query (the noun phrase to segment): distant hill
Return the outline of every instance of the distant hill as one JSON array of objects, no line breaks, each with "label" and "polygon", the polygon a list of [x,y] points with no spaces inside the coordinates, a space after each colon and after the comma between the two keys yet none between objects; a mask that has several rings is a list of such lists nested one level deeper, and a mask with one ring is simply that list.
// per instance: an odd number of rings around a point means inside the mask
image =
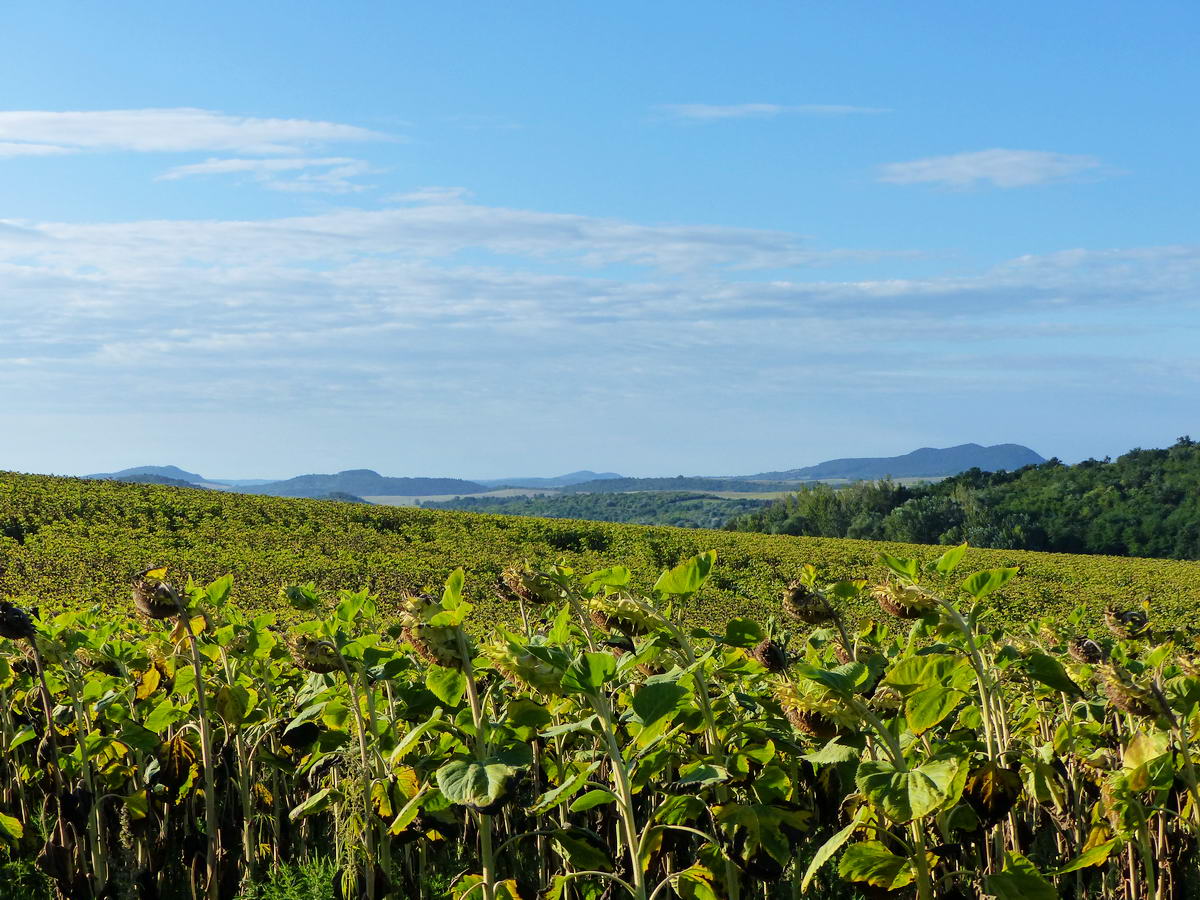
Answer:
[{"label": "distant hill", "polygon": [[769,472],[743,477],[754,480],[809,480],[828,479],[871,480],[891,476],[895,478],[928,477],[944,477],[959,474],[975,467],[983,471],[1014,471],[1028,465],[1042,464],[1046,460],[1030,448],[1015,444],[1000,444],[985,447],[974,442],[947,448],[922,448],[901,456],[878,458],[846,458],[830,460],[816,465],[783,471]]},{"label": "distant hill", "polygon": [[[174,465],[167,466],[144,466],[129,468],[117,472],[96,474],[83,476],[88,479],[106,479],[130,481],[139,480],[138,476],[157,476],[191,484],[203,483],[208,480],[196,473],[185,471]],[[172,483],[170,482],[149,482],[153,483]]]},{"label": "distant hill", "polygon": [[764,481],[753,481],[734,478],[716,478],[680,475],[673,477],[643,478],[612,478],[567,485],[560,490],[564,493],[613,493],[637,491],[707,492],[722,491],[758,492],[786,491],[795,489],[795,484]]},{"label": "distant hill", "polygon": [[154,474],[130,474],[110,477],[106,480],[110,480],[133,483],[164,485],[197,489],[208,489],[207,485],[195,483],[190,481]]},{"label": "distant hill", "polygon": [[331,494],[347,494],[359,497],[374,495],[403,496],[415,496],[484,493],[488,489],[478,483],[455,478],[387,477],[368,469],[342,471],[335,474],[309,474],[266,484],[241,487],[240,493],[287,497],[323,498]]},{"label": "distant hill", "polygon": [[478,480],[478,483],[490,487],[558,488],[592,481],[618,479],[624,477],[616,473],[609,472],[599,473],[588,470],[581,470],[554,477],[524,477]]}]

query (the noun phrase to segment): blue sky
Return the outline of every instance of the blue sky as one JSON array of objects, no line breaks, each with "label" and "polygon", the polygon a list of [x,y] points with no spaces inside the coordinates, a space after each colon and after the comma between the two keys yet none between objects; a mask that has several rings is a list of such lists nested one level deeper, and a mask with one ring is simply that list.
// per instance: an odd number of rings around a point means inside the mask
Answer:
[{"label": "blue sky", "polygon": [[272,476],[367,466],[387,473],[497,477],[596,468],[635,474],[741,473],[965,442],[1019,442],[1072,461],[1200,433],[1200,240],[1195,3],[579,3],[463,4],[326,3],[83,4],[6,3],[0,21],[0,469],[78,473],[168,461],[210,476]]}]

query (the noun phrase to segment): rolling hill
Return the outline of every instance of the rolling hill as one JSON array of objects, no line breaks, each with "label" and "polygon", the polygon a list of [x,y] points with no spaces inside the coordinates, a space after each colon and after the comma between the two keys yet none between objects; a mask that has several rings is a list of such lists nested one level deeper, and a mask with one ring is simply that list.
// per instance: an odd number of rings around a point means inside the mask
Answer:
[{"label": "rolling hill", "polygon": [[1029,448],[1016,444],[1000,444],[989,446],[969,443],[947,448],[922,448],[900,456],[873,458],[843,458],[830,460],[811,466],[739,477],[746,480],[815,480],[830,479],[871,480],[883,478],[946,477],[976,468],[986,471],[1011,471],[1045,462],[1044,458]]},{"label": "rolling hill", "polygon": [[242,487],[240,493],[285,497],[318,498],[333,494],[347,494],[359,497],[376,495],[413,496],[484,493],[489,489],[479,483],[456,478],[386,477],[370,469],[345,470],[335,474],[308,474],[281,481]]}]

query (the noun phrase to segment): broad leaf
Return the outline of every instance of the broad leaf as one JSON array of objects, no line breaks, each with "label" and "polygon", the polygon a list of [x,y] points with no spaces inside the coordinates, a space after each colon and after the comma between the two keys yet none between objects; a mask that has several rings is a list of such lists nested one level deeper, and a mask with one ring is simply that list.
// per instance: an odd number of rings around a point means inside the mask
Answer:
[{"label": "broad leaf", "polygon": [[457,669],[430,664],[426,672],[425,684],[428,690],[432,693],[443,703],[451,707],[458,705],[466,689],[466,675]]},{"label": "broad leaf", "polygon": [[672,716],[686,704],[688,691],[677,682],[658,682],[642,686],[634,696],[632,701],[633,709],[641,720],[642,724],[648,726],[665,717]]},{"label": "broad leaf", "polygon": [[914,880],[915,874],[909,860],[893,853],[880,841],[868,841],[852,844],[847,848],[840,861],[838,870],[841,877],[847,881],[862,882],[890,891],[904,887]]},{"label": "broad leaf", "polygon": [[586,652],[579,655],[565,673],[562,680],[562,687],[570,692],[596,693],[600,687],[613,677],[617,669],[615,657],[610,653]]},{"label": "broad leaf", "polygon": [[1059,895],[1052,884],[1044,877],[1030,861],[1020,854],[1007,852],[1004,870],[985,878],[985,889],[987,893],[993,894],[1000,900],[1058,900]]},{"label": "broad leaf", "polygon": [[983,570],[974,574],[963,582],[962,587],[964,591],[978,600],[1000,588],[1019,572],[1017,567]]},{"label": "broad leaf", "polygon": [[715,550],[710,550],[695,556],[661,575],[654,587],[655,592],[667,595],[687,596],[696,593],[709,578],[718,556]]},{"label": "broad leaf", "polygon": [[497,802],[505,793],[515,769],[509,765],[493,759],[481,761],[477,760],[455,759],[443,765],[436,773],[437,784],[443,795],[453,803],[474,808],[488,807]]},{"label": "broad leaf", "polygon": [[860,764],[856,780],[858,788],[876,806],[897,822],[904,823],[930,814],[943,806],[956,801],[962,790],[963,780],[960,776],[964,767],[961,759],[934,760],[908,772],[899,771],[886,761],[865,761]]}]

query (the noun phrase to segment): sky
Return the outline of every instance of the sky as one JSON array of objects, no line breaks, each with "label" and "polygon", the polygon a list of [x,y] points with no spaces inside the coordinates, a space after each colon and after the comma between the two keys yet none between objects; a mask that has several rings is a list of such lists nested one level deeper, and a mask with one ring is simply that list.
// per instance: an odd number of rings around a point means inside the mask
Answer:
[{"label": "sky", "polygon": [[11,0],[0,16],[0,469],[75,474],[168,463],[212,477],[270,477],[368,467],[389,475],[500,477],[596,469],[634,475],[741,474],[960,443],[1021,443],[1071,462],[1200,435],[1200,119],[1195,113],[1200,4],[1189,2],[818,3],[616,2],[427,3],[307,2],[105,3]]}]

